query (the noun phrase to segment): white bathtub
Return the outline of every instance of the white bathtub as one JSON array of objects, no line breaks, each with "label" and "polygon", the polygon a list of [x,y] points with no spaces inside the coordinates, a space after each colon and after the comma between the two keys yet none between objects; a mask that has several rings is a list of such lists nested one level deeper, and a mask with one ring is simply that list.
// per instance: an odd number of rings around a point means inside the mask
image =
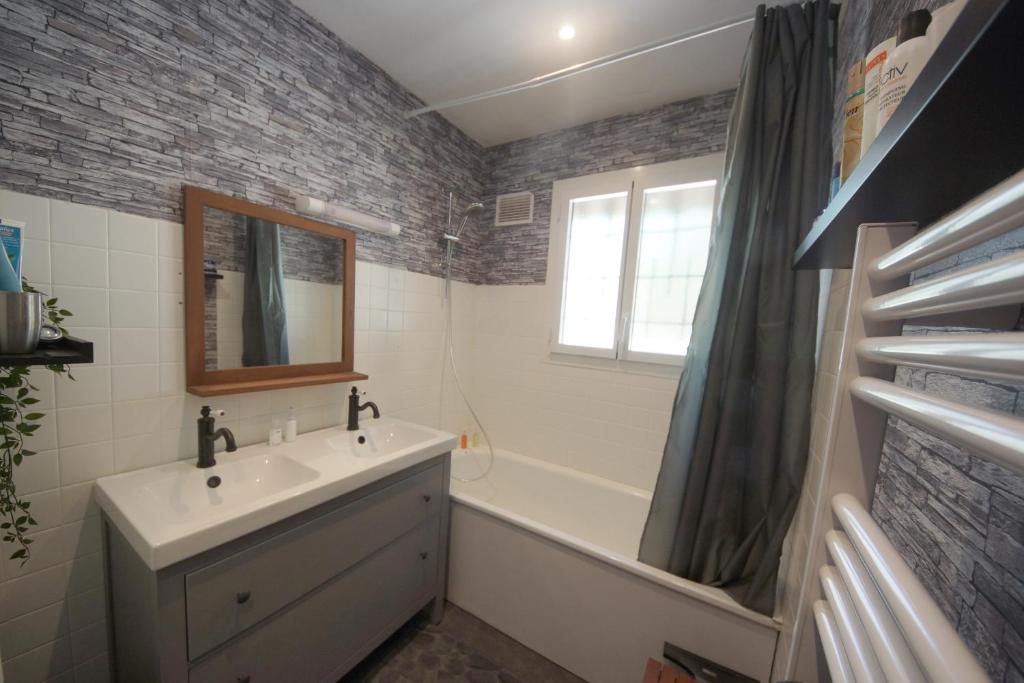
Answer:
[{"label": "white bathtub", "polygon": [[[452,479],[452,526],[448,597],[452,602],[591,683],[630,683],[641,680],[647,657],[660,658],[666,641],[758,680],[768,681],[779,627],[776,621],[740,606],[723,591],[682,579],[638,562],[635,558],[650,501],[650,493],[500,450],[487,478],[468,484]],[[456,450],[453,459],[453,476],[475,476],[487,456],[468,456]]]}]

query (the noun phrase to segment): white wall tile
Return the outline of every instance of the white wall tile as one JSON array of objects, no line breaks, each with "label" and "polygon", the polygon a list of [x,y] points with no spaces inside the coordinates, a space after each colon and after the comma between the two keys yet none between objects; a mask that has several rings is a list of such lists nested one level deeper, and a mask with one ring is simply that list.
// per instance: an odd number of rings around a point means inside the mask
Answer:
[{"label": "white wall tile", "polygon": [[116,212],[110,212],[108,221],[109,225],[109,249],[114,250],[125,251],[156,256],[157,250],[157,222],[153,219]]},{"label": "white wall tile", "polygon": [[70,285],[103,288],[108,286],[108,273],[107,250],[69,244],[51,243],[51,281],[57,285]]},{"label": "white wall tile", "polygon": [[[94,496],[94,481],[87,481],[82,483],[62,486],[60,490],[62,522],[67,523],[77,521],[88,516],[99,514],[99,509]],[[116,443],[115,445],[115,465],[116,463]]]},{"label": "white wall tile", "polygon": [[73,313],[73,318],[68,321],[73,321],[76,326],[94,327],[101,327],[106,328],[109,324],[109,309],[108,290],[66,286],[53,286],[52,295],[58,298],[60,305]]},{"label": "white wall tile", "polygon": [[64,602],[60,601],[12,619],[0,626],[0,651],[9,659],[51,642],[55,633],[59,635],[68,633],[68,612]]},{"label": "white wall tile", "polygon": [[159,292],[180,293],[184,291],[184,271],[183,260],[177,259],[160,257],[158,261],[158,288]]},{"label": "white wall tile", "polygon": [[145,365],[116,365],[111,368],[111,392],[112,400],[116,402],[155,398],[160,395],[160,383],[159,366],[155,364]]},{"label": "white wall tile", "polygon": [[119,328],[110,330],[111,363],[117,365],[148,363],[157,363],[160,359],[160,350],[159,345],[160,331],[154,328]]},{"label": "white wall tile", "polygon": [[114,450],[112,441],[102,441],[82,445],[62,447],[59,452],[60,476],[62,485],[76,484],[96,479],[114,473]]},{"label": "white wall tile", "polygon": [[117,290],[110,290],[110,324],[111,328],[126,327],[157,327],[159,319],[158,304],[158,295],[154,292],[144,292]]},{"label": "white wall tile", "polygon": [[50,240],[50,201],[43,197],[16,193],[6,190],[0,190],[0,217],[15,220],[26,224],[24,236],[29,239]]},{"label": "white wall tile", "polygon": [[110,404],[101,404],[83,407],[58,409],[58,426],[57,433],[58,441],[62,449],[67,446],[72,446],[110,440],[112,436],[112,412]]},{"label": "white wall tile", "polygon": [[119,251],[109,251],[109,285],[111,289],[118,289],[148,291],[157,291],[158,284],[157,257],[149,255]]},{"label": "white wall tile", "polygon": [[58,488],[60,484],[58,460],[58,454],[56,449],[38,452],[34,455],[24,458],[21,464],[15,468],[14,478],[19,495],[31,493]]},{"label": "white wall tile", "polygon": [[184,328],[184,302],[182,294],[160,293],[158,296],[158,322],[160,327],[171,328]]},{"label": "white wall tile", "polygon": [[179,363],[183,362],[185,358],[184,347],[185,349],[184,329],[170,328],[161,328],[159,331],[159,359],[161,362],[168,363],[174,362]]},{"label": "white wall tile", "polygon": [[[23,247],[22,276],[31,283],[42,286],[42,289],[47,290],[51,280],[50,245],[49,241],[25,238]],[[0,218],[2,218],[2,212],[0,212]]]},{"label": "white wall tile", "polygon": [[107,248],[107,211],[100,208],[57,200],[50,200],[50,238],[52,242],[93,247],[103,249]]},{"label": "white wall tile", "polygon": [[147,400],[137,400],[113,403],[113,434],[115,438],[120,438],[143,434],[153,434],[161,431],[162,403],[160,399],[155,398]]},{"label": "white wall tile", "polygon": [[106,366],[84,365],[73,368],[73,380],[64,375],[55,378],[56,398],[56,404],[60,408],[110,403],[111,397],[111,385],[110,368]]},{"label": "white wall tile", "polygon": [[183,259],[184,251],[184,234],[182,225],[164,221],[158,221],[157,225],[158,235],[158,253],[160,257]]}]

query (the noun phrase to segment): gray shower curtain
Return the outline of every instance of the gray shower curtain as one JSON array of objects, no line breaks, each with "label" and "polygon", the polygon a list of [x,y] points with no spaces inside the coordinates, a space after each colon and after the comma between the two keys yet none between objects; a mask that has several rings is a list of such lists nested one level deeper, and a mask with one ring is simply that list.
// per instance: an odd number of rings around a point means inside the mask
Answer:
[{"label": "gray shower curtain", "polygon": [[792,255],[827,199],[831,157],[830,9],[827,0],[758,10],[729,126],[723,189],[708,267],[698,304],[685,368],[679,384],[664,455],[640,549],[639,560],[682,577],[725,588],[743,605],[770,615],[782,544],[798,500],[807,456],[814,363],[818,272],[792,270]]},{"label": "gray shower curtain", "polygon": [[269,221],[248,217],[246,224],[246,257],[244,279],[244,295],[242,329],[243,337],[242,365],[246,367],[288,364],[289,360],[283,278],[283,269],[278,225]]}]

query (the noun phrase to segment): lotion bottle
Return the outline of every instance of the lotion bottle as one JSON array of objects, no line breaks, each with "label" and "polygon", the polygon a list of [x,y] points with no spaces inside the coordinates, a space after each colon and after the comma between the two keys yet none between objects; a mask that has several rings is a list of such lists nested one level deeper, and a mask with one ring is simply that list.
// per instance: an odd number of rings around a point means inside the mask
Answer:
[{"label": "lotion bottle", "polygon": [[931,55],[932,46],[925,33],[932,18],[928,10],[921,9],[910,12],[901,20],[897,35],[897,44],[888,58],[879,79],[878,129],[879,133],[888,122],[904,98]]},{"label": "lotion bottle", "polygon": [[290,407],[287,421],[285,425],[283,438],[286,443],[290,443],[295,441],[297,437],[297,419],[296,419],[294,407]]},{"label": "lotion bottle", "polygon": [[865,156],[869,147],[876,137],[878,126],[879,78],[885,66],[889,52],[896,46],[896,37],[892,36],[877,45],[866,55],[864,66],[864,97],[862,121],[860,159]]}]

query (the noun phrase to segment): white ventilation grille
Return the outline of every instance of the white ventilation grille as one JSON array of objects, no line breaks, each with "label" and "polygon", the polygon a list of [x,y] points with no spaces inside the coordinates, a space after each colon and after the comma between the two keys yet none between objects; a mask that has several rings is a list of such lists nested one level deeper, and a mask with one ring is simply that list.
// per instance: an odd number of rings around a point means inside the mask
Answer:
[{"label": "white ventilation grille", "polygon": [[495,226],[501,227],[528,224],[533,221],[533,212],[534,198],[532,192],[519,192],[499,195],[496,202]]}]

